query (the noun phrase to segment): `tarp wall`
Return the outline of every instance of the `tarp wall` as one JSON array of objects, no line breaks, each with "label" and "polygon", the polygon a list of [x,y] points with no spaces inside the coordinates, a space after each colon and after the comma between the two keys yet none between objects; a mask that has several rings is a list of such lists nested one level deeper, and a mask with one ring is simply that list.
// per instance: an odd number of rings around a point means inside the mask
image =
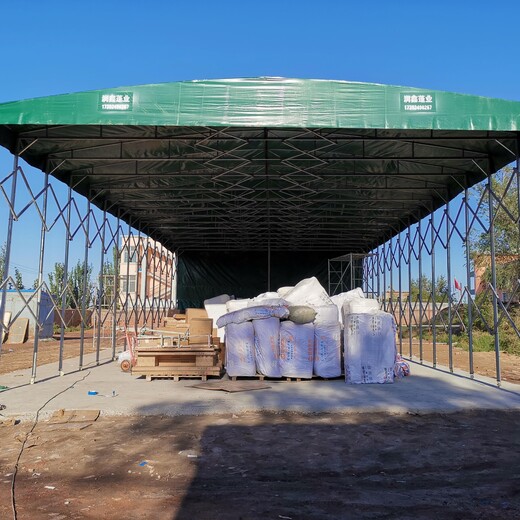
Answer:
[{"label": "tarp wall", "polygon": [[[220,294],[229,294],[239,298],[253,297],[268,290],[268,271],[267,252],[252,252],[184,252],[179,255],[177,275],[178,303],[180,309],[191,307],[202,307],[204,300]],[[338,253],[306,252],[271,252],[271,290],[275,291],[280,287],[294,285],[302,279],[315,276],[324,287],[328,287],[328,259],[339,255]]]}]

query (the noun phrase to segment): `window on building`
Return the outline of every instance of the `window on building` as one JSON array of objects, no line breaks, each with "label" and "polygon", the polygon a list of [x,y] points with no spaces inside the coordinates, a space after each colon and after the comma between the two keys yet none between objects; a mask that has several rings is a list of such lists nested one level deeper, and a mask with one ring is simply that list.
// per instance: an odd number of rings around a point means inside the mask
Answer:
[{"label": "window on building", "polygon": [[127,292],[131,293],[135,293],[136,291],[136,275],[130,275],[127,277],[125,276],[121,277],[121,284],[122,292],[127,293]]},{"label": "window on building", "polygon": [[130,246],[125,248],[124,255],[124,262],[127,263],[136,263],[137,259],[137,255],[136,248],[135,246]]}]

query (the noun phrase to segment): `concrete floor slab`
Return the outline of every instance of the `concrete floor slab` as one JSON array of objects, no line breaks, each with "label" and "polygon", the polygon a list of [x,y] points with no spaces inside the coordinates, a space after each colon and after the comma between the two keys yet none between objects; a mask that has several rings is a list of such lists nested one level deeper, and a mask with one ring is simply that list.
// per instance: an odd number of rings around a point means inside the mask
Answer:
[{"label": "concrete floor slab", "polygon": [[[327,381],[317,380],[297,382],[269,381],[270,389],[231,394],[192,388],[199,381],[194,379],[177,381],[159,379],[150,382],[120,371],[118,364],[110,361],[111,351],[101,352],[101,365],[96,366],[94,355],[86,356],[85,370],[78,372],[76,359],[65,360],[65,376],[56,376],[56,364],[39,367],[37,384],[29,385],[30,371],[24,370],[0,376],[0,384],[10,387],[0,394],[0,403],[7,405],[2,414],[23,419],[33,418],[39,408],[52,398],[39,416],[45,416],[59,409],[99,409],[104,415],[151,415],[162,414],[171,416],[228,413],[238,414],[249,411],[342,412],[367,412],[380,411],[400,413],[407,412],[421,413],[454,411],[466,409],[520,409],[520,386],[506,383],[499,389],[492,380],[475,380],[412,363],[412,376],[390,385],[347,385],[341,380]],[[99,392],[96,396],[87,395],[90,390]]]}]

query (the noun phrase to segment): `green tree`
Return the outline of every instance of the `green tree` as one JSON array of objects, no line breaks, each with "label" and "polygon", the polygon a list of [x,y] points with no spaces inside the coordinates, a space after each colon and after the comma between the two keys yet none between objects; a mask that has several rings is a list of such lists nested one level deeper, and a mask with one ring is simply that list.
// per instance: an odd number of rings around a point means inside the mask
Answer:
[{"label": "green tree", "polygon": [[[446,278],[442,275],[437,278],[435,285],[435,298],[436,302],[447,301],[451,296]],[[432,281],[424,275],[421,278],[422,298],[423,302],[426,302],[432,292]],[[419,279],[412,279],[410,287],[410,293],[412,301],[417,301],[419,298]]]},{"label": "green tree", "polygon": [[[491,188],[494,194],[493,201],[494,214],[493,223],[496,264],[496,270],[497,288],[507,292],[513,292],[517,286],[520,275],[520,229],[516,220],[520,209],[518,205],[518,179],[511,167],[505,167],[491,177]],[[491,278],[491,261],[490,257],[491,245],[489,232],[481,231],[472,235],[470,240],[473,253],[472,261],[474,266],[485,267],[484,279],[489,282]],[[488,204],[482,204],[480,210],[481,220],[490,223]],[[487,197],[486,187],[487,183],[478,185],[475,189],[477,195]]]},{"label": "green tree", "polygon": [[19,270],[15,266],[15,288],[19,290],[21,290],[25,289],[25,287],[23,283],[23,279],[21,274]]},{"label": "green tree", "polygon": [[[90,307],[93,301],[94,287],[91,280],[92,268],[89,264],[87,267],[86,280],[86,287],[84,290],[84,278],[85,270],[82,262],[78,261],[76,265],[68,272],[68,290],[66,294],[66,308],[73,308],[80,307],[84,298],[86,307]],[[49,282],[49,289],[53,297],[61,301],[61,297],[63,289],[64,264],[59,262],[54,264],[54,271],[48,274]]]},{"label": "green tree", "polygon": [[102,307],[110,307],[118,290],[118,280],[116,274],[116,267],[119,261],[119,252],[115,246],[112,250],[112,260],[104,260],[103,266],[99,282],[101,288],[101,279],[102,281],[103,292],[100,296],[99,292],[97,297],[101,297],[101,303]]}]

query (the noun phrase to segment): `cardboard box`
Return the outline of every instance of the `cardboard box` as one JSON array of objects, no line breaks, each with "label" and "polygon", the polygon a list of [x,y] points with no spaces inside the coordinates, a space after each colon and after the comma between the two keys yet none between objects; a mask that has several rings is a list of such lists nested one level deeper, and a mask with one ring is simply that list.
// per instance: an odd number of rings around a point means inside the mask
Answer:
[{"label": "cardboard box", "polygon": [[213,326],[213,320],[209,318],[192,318],[190,322],[189,337],[189,344],[207,344],[210,340],[212,332]]},{"label": "cardboard box", "polygon": [[171,329],[181,324],[184,324],[184,322],[173,318],[166,318],[163,323],[164,327]]},{"label": "cardboard box", "polygon": [[192,308],[188,308],[185,312],[186,319],[186,323],[190,324],[190,323],[192,319],[201,318],[206,318],[207,320],[208,316],[207,313],[205,309]]}]

